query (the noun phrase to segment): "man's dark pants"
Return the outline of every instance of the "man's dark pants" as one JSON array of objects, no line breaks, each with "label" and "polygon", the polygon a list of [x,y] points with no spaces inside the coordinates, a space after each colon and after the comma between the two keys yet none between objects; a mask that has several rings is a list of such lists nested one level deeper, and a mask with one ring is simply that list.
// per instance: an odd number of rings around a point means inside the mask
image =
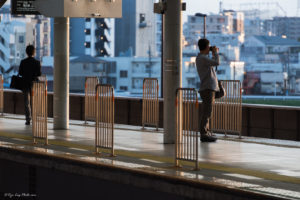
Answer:
[{"label": "man's dark pants", "polygon": [[201,135],[204,135],[208,133],[209,125],[209,121],[211,117],[212,111],[212,107],[214,103],[215,99],[215,91],[211,90],[204,90],[199,92],[202,100],[202,111],[203,112],[199,113],[200,125],[200,131]]},{"label": "man's dark pants", "polygon": [[23,91],[24,99],[25,113],[26,121],[30,121],[31,119],[31,115],[32,101],[31,92],[31,88],[24,88]]}]

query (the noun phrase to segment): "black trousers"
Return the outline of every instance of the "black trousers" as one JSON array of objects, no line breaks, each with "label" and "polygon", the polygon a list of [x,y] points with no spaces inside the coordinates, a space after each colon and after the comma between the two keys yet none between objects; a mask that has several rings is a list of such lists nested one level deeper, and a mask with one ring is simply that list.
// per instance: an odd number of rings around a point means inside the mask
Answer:
[{"label": "black trousers", "polygon": [[23,89],[24,101],[25,113],[26,121],[30,121],[31,119],[32,102],[31,89],[32,88],[25,88]]},{"label": "black trousers", "polygon": [[202,100],[202,111],[203,112],[199,113],[200,127],[200,131],[201,135],[204,135],[208,133],[209,127],[209,121],[211,117],[212,111],[212,107],[214,103],[215,99],[215,91],[211,90],[204,90],[199,92]]}]

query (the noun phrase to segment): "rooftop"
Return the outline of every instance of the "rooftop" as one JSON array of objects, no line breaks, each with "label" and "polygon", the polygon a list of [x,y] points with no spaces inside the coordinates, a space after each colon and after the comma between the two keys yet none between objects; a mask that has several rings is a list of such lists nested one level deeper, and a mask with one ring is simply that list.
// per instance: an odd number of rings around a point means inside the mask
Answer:
[{"label": "rooftop", "polygon": [[80,56],[79,56],[75,58],[70,60],[70,63],[104,63],[107,62],[100,59],[93,57],[89,55],[82,55]]},{"label": "rooftop", "polygon": [[260,36],[256,35],[258,36],[253,36],[262,42],[267,45],[287,45],[296,46],[300,46],[300,42],[298,42],[298,41],[286,38],[284,38],[276,36]]}]

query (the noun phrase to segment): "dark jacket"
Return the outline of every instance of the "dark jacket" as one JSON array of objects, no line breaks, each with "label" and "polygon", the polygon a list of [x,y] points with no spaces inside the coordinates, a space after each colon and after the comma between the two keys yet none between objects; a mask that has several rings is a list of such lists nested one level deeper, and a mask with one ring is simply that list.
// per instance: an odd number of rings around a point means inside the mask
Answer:
[{"label": "dark jacket", "polygon": [[41,74],[41,66],[40,62],[32,57],[28,57],[28,58],[22,60],[19,67],[19,75],[22,76],[24,85],[23,89],[30,89],[32,86],[32,82],[36,80],[37,80],[38,76],[42,75]]}]

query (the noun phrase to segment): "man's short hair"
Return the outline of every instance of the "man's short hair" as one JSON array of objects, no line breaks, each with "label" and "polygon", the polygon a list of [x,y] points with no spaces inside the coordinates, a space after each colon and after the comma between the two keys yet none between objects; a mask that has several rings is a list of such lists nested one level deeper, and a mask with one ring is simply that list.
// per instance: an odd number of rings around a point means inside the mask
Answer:
[{"label": "man's short hair", "polygon": [[35,51],[35,49],[33,45],[29,45],[26,47],[26,51],[27,55],[31,57],[31,55],[32,57]]},{"label": "man's short hair", "polygon": [[200,51],[204,50],[208,47],[206,46],[209,46],[209,40],[205,39],[199,39],[198,44],[198,48],[199,46]]}]

